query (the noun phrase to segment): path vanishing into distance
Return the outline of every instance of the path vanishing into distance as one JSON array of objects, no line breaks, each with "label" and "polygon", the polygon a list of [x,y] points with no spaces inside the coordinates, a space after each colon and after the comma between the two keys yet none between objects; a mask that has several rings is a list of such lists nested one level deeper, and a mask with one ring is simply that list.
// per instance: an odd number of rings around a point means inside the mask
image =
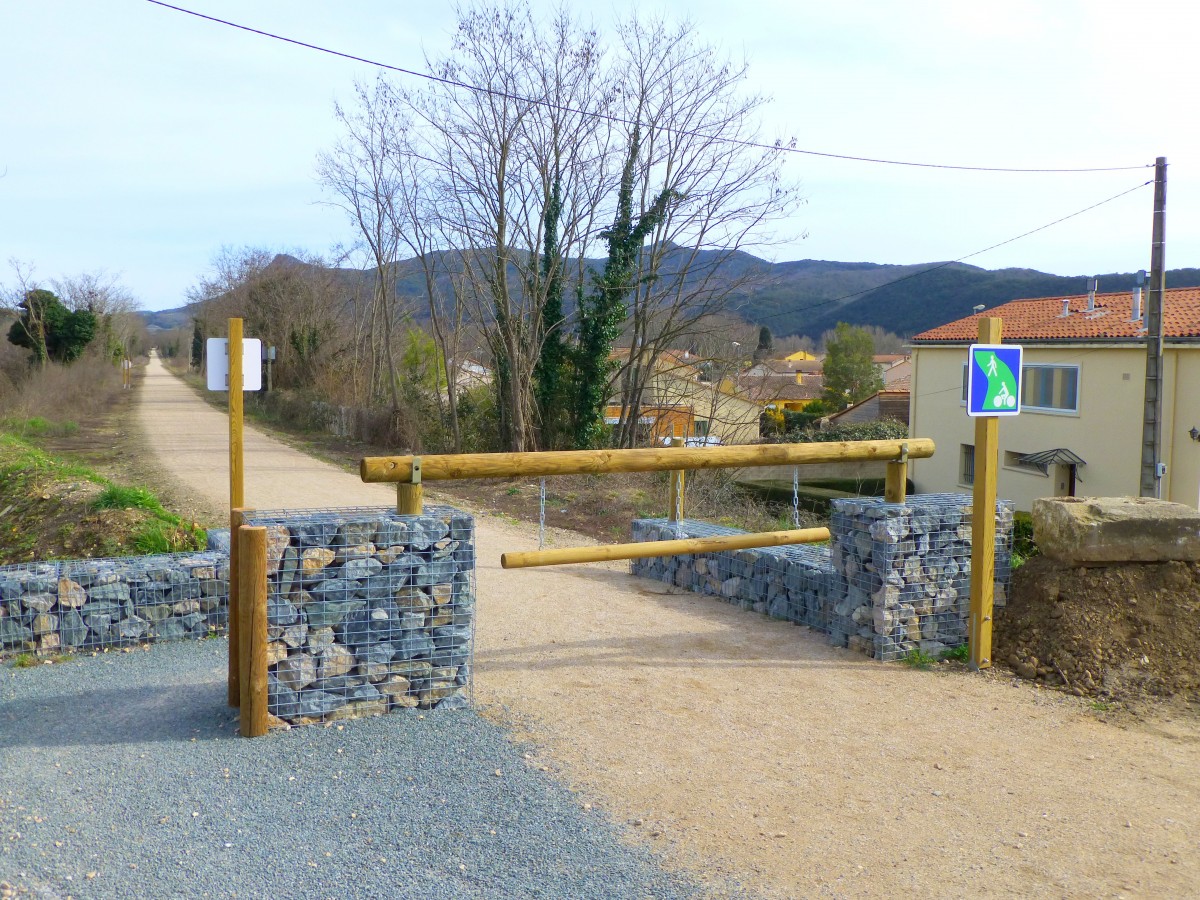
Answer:
[{"label": "path vanishing into distance", "polygon": [[[1200,883],[1200,725],[1194,717],[1103,722],[1085,701],[992,674],[922,672],[831,648],[819,634],[633,576],[620,564],[505,571],[498,566],[501,551],[537,549],[537,527],[478,514],[478,607],[475,698],[479,713],[539,747],[528,764],[546,768],[579,793],[577,797],[694,878],[711,878],[715,892],[729,877],[772,896],[1010,896],[1044,894],[1073,897],[1190,895]],[[143,438],[186,490],[220,508],[228,503],[228,421],[153,357],[138,388]],[[357,477],[248,427],[245,436],[245,505],[263,509],[394,505],[394,487],[362,484]],[[589,541],[556,531],[552,546]],[[353,742],[356,723],[347,722],[343,740]]]}]

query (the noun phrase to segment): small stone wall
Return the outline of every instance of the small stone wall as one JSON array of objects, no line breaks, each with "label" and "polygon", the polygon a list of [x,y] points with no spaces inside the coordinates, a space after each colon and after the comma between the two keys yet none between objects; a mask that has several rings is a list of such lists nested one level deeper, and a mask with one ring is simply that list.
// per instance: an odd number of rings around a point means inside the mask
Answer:
[{"label": "small stone wall", "polygon": [[0,651],[31,651],[49,654],[122,647],[140,643],[205,637],[226,623],[228,603],[228,558],[222,553],[202,552],[108,559],[57,561],[0,568]]},{"label": "small stone wall", "polygon": [[[895,660],[917,648],[930,655],[966,643],[969,599],[972,499],[965,494],[914,495],[903,505],[868,498],[834,501],[830,546],[805,545],[633,560],[632,573],[727,599],[731,603],[828,633],[834,645],[855,649],[880,660]],[[738,530],[691,521],[676,524],[660,519],[634,521],[633,540],[640,541],[743,533]],[[1011,579],[1012,503],[999,500],[997,507],[995,604],[1003,606]]]},{"label": "small stone wall", "polygon": [[473,517],[448,507],[427,507],[422,516],[404,516],[382,509],[252,511],[245,524],[268,528],[268,610],[269,712],[291,724],[310,724],[409,709],[450,708],[467,705],[473,651],[475,546]]}]

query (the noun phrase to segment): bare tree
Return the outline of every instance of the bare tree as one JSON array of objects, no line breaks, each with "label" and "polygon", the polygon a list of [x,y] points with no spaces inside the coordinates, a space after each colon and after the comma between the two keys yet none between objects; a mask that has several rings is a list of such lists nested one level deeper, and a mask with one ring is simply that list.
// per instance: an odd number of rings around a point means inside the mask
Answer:
[{"label": "bare tree", "polygon": [[618,28],[622,57],[624,118],[640,123],[641,156],[638,174],[643,212],[667,189],[680,199],[669,208],[641,256],[631,299],[631,354],[614,381],[620,388],[623,409],[617,439],[621,446],[633,446],[640,404],[660,354],[698,332],[705,317],[726,307],[731,294],[761,276],[741,248],[768,244],[773,238],[768,229],[785,217],[799,200],[796,189],[782,179],[783,146],[762,150],[746,145],[760,142],[755,118],[766,99],[742,92],[748,66],[732,64],[699,38],[690,22],[671,27],[664,20],[634,18]]},{"label": "bare tree", "polygon": [[[593,113],[605,111],[613,96],[594,32],[584,31],[562,10],[547,27],[535,21],[526,5],[463,11],[450,57],[429,64],[433,73],[444,79],[473,84],[485,90],[461,91],[439,84],[420,94],[409,95],[412,111],[423,121],[421,155],[426,160],[440,214],[442,237],[455,256],[466,294],[455,299],[469,304],[471,319],[484,331],[495,365],[503,444],[515,450],[533,449],[537,443],[536,407],[532,393],[533,375],[547,332],[568,327],[565,318],[547,323],[542,313],[569,260],[579,265],[595,235],[600,203],[612,181],[608,120]],[[558,201],[553,259],[545,260],[547,208],[554,196]]]},{"label": "bare tree", "polygon": [[397,319],[409,318],[399,310],[395,287],[395,269],[401,237],[394,205],[403,187],[397,165],[397,147],[408,125],[387,81],[381,75],[371,86],[355,84],[356,104],[348,109],[335,103],[335,117],[343,128],[343,136],[333,149],[318,156],[318,172],[321,182],[337,197],[335,204],[344,209],[356,225],[373,262],[375,276],[368,328],[361,331],[369,340],[374,384],[385,383],[393,414],[398,414],[400,407],[394,349],[393,332]]}]

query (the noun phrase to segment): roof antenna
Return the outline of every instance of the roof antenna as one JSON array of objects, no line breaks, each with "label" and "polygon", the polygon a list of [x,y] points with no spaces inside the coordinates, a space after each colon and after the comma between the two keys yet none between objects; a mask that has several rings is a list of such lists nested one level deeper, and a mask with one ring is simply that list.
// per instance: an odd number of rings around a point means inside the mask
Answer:
[{"label": "roof antenna", "polygon": [[1146,270],[1140,270],[1136,273],[1135,280],[1135,285],[1133,290],[1131,322],[1137,322],[1141,320],[1142,316],[1142,304],[1144,287],[1146,279]]}]

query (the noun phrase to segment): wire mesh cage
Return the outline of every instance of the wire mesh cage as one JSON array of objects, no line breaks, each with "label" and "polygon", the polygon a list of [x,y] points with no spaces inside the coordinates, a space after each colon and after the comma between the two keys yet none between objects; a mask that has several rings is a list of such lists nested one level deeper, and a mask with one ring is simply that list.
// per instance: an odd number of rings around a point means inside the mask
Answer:
[{"label": "wire mesh cage", "polygon": [[[829,546],[803,545],[633,560],[632,573],[726,599],[730,603],[827,632],[835,645],[852,648],[884,661],[901,658],[916,649],[931,655],[966,643],[970,593],[972,497],[960,494],[912,495],[905,504],[891,504],[876,498],[834,500]],[[1011,578],[1013,506],[1010,500],[996,502],[995,605],[1004,606]],[[660,518],[633,522],[634,541],[670,540],[677,536],[677,524]],[[679,523],[678,531],[689,538],[744,533],[738,530],[691,520]]]},{"label": "wire mesh cage", "polygon": [[474,518],[450,507],[426,507],[421,516],[406,516],[384,509],[257,510],[246,514],[245,524],[266,527],[268,551],[268,710],[292,724],[306,724],[410,709],[451,708],[468,705],[473,655],[475,596]]},{"label": "wire mesh cage", "polygon": [[123,647],[148,642],[203,638],[226,624],[228,613],[228,556],[215,551],[135,557],[57,561],[0,568],[0,650],[31,650],[40,653],[59,653]]},{"label": "wire mesh cage", "polygon": [[[894,504],[874,498],[833,501],[831,551],[839,598],[833,608],[829,626],[831,641],[886,661],[900,658],[916,650],[932,655],[967,642],[971,570],[973,502],[971,496],[959,494],[932,494],[911,496],[906,504]],[[1001,500],[996,502],[995,603],[1003,606],[1011,574],[1013,502]]]},{"label": "wire mesh cage", "polygon": [[[733,604],[778,618],[823,629],[827,617],[834,572],[827,546],[796,545],[632,560],[631,573],[671,583],[682,588],[720,597]],[[745,533],[736,529],[693,520],[644,519],[633,522],[633,541],[673,540],[677,537],[698,538]]]}]

